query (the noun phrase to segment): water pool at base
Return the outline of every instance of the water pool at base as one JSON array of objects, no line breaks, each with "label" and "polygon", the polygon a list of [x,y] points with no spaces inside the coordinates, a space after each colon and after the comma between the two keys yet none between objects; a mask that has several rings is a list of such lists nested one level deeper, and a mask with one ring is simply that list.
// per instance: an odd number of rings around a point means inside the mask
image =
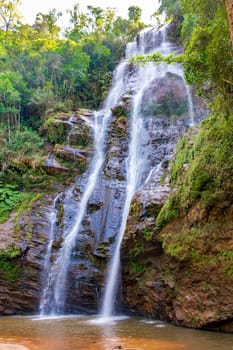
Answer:
[{"label": "water pool at base", "polygon": [[0,317],[0,350],[115,350],[119,349],[126,350],[226,350],[233,350],[233,335],[220,333],[192,330],[173,326],[159,321],[142,319],[133,317],[114,317],[105,319],[101,319],[97,317],[73,316],[61,316],[57,317]]}]

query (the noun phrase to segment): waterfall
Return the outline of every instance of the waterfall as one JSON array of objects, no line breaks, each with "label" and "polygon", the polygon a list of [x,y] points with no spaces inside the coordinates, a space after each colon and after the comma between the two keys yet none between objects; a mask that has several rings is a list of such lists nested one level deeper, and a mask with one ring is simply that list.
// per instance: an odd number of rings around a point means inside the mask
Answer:
[{"label": "waterfall", "polygon": [[194,107],[191,93],[190,88],[189,86],[185,84],[187,92],[188,105],[189,109],[190,126],[194,126],[195,125],[194,112]]},{"label": "waterfall", "polygon": [[50,282],[50,278],[48,281],[47,278],[50,272],[51,264],[52,246],[53,246],[55,231],[55,227],[57,220],[57,203],[60,198],[62,194],[61,193],[57,195],[53,201],[52,211],[49,214],[50,229],[49,232],[49,239],[47,247],[46,255],[45,256],[43,269],[42,294],[40,300],[39,310],[41,315],[45,314],[47,310],[46,309],[48,301],[49,293],[48,293],[50,286],[47,282]]},{"label": "waterfall", "polygon": [[53,312],[59,312],[63,311],[65,299],[65,285],[67,274],[68,267],[70,262],[70,258],[75,244],[76,238],[81,226],[83,218],[85,214],[88,201],[95,187],[98,177],[100,171],[104,160],[104,154],[103,150],[104,146],[105,134],[107,124],[110,117],[110,111],[105,112],[101,111],[95,113],[94,118],[94,123],[93,128],[95,149],[94,156],[90,165],[89,175],[86,187],[81,199],[79,206],[77,215],[74,226],[64,239],[64,242],[57,259],[57,273],[54,291],[54,303]]},{"label": "waterfall", "polygon": [[[180,65],[169,65],[163,64],[157,65],[152,62],[143,65],[139,64],[135,67],[123,60],[117,67],[113,76],[113,84],[105,101],[102,110],[95,112],[93,120],[82,117],[93,130],[94,146],[94,152],[88,168],[81,181],[72,188],[65,191],[64,195],[66,202],[72,208],[70,216],[74,217],[73,224],[65,227],[62,237],[63,243],[51,259],[57,213],[55,200],[51,214],[51,229],[45,261],[43,289],[40,307],[41,314],[50,313],[54,314],[64,312],[67,290],[67,276],[73,253],[79,237],[79,233],[85,230],[85,217],[87,213],[87,208],[96,189],[99,190],[101,180],[106,181],[104,164],[106,155],[108,128],[112,119],[112,109],[126,97],[130,97],[130,116],[127,121],[129,130],[129,140],[126,144],[122,165],[126,168],[126,179],[117,182],[115,177],[111,175],[114,185],[108,183],[108,190],[102,198],[102,202],[112,201],[112,197],[106,197],[114,188],[119,186],[123,205],[118,207],[119,220],[112,224],[111,229],[106,225],[101,226],[102,231],[111,232],[105,236],[111,237],[113,250],[106,276],[106,283],[101,310],[101,314],[105,319],[113,314],[120,280],[120,250],[126,226],[131,203],[134,196],[150,179],[155,174],[160,173],[163,159],[158,156],[158,162],[151,162],[148,155],[149,134],[146,128],[144,107],[147,103],[148,92],[155,95],[157,91],[156,80],[166,80],[168,73],[176,75],[185,86],[181,86],[186,92],[190,125],[194,124],[194,115],[191,91],[184,83],[183,70]],[[166,27],[160,30],[146,29],[139,34],[134,42],[128,44],[126,48],[126,60],[133,55],[159,52],[165,56],[178,49],[166,39]],[[75,187],[81,184],[82,188],[76,212],[74,213],[77,204],[73,194]],[[71,118],[69,122],[73,124]]]},{"label": "waterfall", "polygon": [[119,64],[114,75],[113,82],[113,86],[108,95],[104,104],[104,109],[94,113],[94,122],[88,124],[93,127],[94,145],[94,154],[87,172],[88,173],[88,177],[86,186],[80,201],[74,224],[70,231],[64,236],[64,241],[61,248],[58,252],[55,261],[51,267],[49,263],[54,237],[54,229],[56,213],[55,206],[51,213],[51,232],[46,255],[44,273],[47,278],[44,287],[40,304],[40,308],[41,314],[50,313],[54,314],[63,312],[66,296],[66,284],[67,274],[71,256],[75,245],[76,239],[81,227],[83,219],[85,215],[88,202],[96,185],[104,160],[104,156],[105,138],[109,121],[111,117],[111,112],[110,107],[117,103],[122,94],[124,83],[124,72],[126,65],[124,62]]},{"label": "waterfall", "polygon": [[[158,66],[149,61],[146,65],[138,65],[136,75],[134,82],[134,92],[131,105],[130,138],[129,145],[128,157],[126,162],[127,166],[127,174],[126,197],[123,209],[121,225],[118,233],[114,252],[110,261],[106,281],[106,285],[101,312],[101,316],[106,319],[114,314],[114,307],[119,286],[120,264],[120,249],[126,227],[129,212],[132,199],[135,194],[139,189],[142,184],[143,180],[148,179],[148,173],[145,178],[146,158],[146,150],[145,146],[147,142],[146,137],[146,132],[144,128],[142,107],[143,103],[143,97],[145,93],[151,86],[155,78],[162,77],[168,72],[176,74],[184,80],[182,67],[178,65],[167,65],[163,63]],[[142,54],[155,52],[159,52],[164,55],[170,54],[173,50],[173,46],[170,42],[166,40],[166,26],[160,32],[149,29],[144,30],[138,35],[137,40],[133,43],[128,44],[126,51],[126,59],[132,55],[137,54]],[[193,113],[193,108],[190,91],[186,87],[188,99],[189,117],[192,123],[194,118]],[[148,48],[148,37],[150,40],[150,45]],[[161,38],[157,38],[160,34]],[[159,163],[158,170],[160,165]]]},{"label": "waterfall", "polygon": [[70,129],[71,127],[69,134],[68,132],[67,141],[67,146],[70,147],[70,136],[74,130],[73,116],[71,116],[68,121],[69,126],[70,124]]}]

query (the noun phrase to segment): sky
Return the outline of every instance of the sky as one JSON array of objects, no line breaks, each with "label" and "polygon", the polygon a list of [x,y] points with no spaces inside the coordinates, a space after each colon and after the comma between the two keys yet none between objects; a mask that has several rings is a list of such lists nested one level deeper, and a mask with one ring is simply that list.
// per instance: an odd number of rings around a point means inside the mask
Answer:
[{"label": "sky", "polygon": [[[127,17],[127,11],[128,7],[133,6],[139,6],[143,11],[142,19],[145,23],[149,23],[151,14],[157,9],[159,0],[41,0],[37,1],[29,0],[22,0],[21,12],[27,23],[33,24],[37,13],[41,12],[44,13],[48,13],[48,11],[54,8],[61,12],[65,15],[67,9],[72,9],[75,3],[79,3],[82,9],[85,10],[87,5],[96,6],[103,8],[112,7],[117,10],[117,14],[123,17]],[[65,25],[65,23],[62,24]]]}]

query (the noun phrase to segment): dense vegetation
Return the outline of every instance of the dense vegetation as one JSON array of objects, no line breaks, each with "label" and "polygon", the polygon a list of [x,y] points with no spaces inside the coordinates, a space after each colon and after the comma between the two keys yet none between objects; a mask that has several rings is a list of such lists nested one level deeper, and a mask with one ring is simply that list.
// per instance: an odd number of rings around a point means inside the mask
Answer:
[{"label": "dense vegetation", "polygon": [[[100,105],[110,85],[112,72],[116,63],[122,56],[125,43],[133,38],[143,26],[140,20],[141,10],[135,6],[129,8],[127,20],[116,16],[113,9],[104,10],[99,7],[88,6],[88,13],[81,12],[78,4],[69,10],[70,20],[63,36],[57,22],[62,14],[53,9],[47,14],[38,13],[33,25],[23,24],[18,12],[19,0],[2,0],[0,12],[0,61],[0,180],[3,188],[9,184],[13,185],[17,196],[18,190],[31,189],[47,181],[46,174],[38,172],[38,166],[44,153],[43,131],[50,117],[60,111],[68,111],[79,107],[96,108]],[[179,190],[171,197],[159,216],[158,225],[171,218],[190,206],[199,198],[207,205],[217,200],[228,198],[231,186],[228,180],[232,174],[233,163],[230,151],[233,137],[232,130],[233,58],[225,0],[160,0],[160,12],[165,11],[172,28],[169,35],[183,46],[185,52],[176,59],[183,60],[186,80],[197,87],[197,92],[209,101],[210,118],[203,122],[200,131],[194,138],[189,135],[181,141],[171,168],[172,184]],[[174,60],[173,56],[166,60]],[[187,171],[183,171],[185,165]],[[5,192],[10,190],[6,187]]]},{"label": "dense vegetation", "polygon": [[[199,128],[194,127],[183,137],[177,148],[175,156],[170,165],[171,185],[174,189],[157,217],[157,228],[162,229],[161,238],[165,252],[169,255],[179,259],[187,259],[194,264],[202,264],[203,268],[208,264],[218,266],[224,275],[233,276],[232,266],[233,260],[231,248],[223,244],[222,235],[226,237],[232,223],[233,187],[232,181],[233,175],[233,159],[232,155],[233,143],[233,51],[227,17],[227,9],[223,0],[201,1],[180,0],[174,1],[162,0],[161,10],[165,10],[173,18],[171,35],[183,45],[185,53],[179,57],[184,61],[185,75],[188,82],[196,85],[197,91],[208,103],[209,115],[201,124]],[[220,242],[215,251],[210,248],[213,242]]]},{"label": "dense vegetation", "polygon": [[[114,9],[109,8],[105,10],[99,7],[88,6],[87,12],[82,12],[78,4],[68,11],[69,16],[68,27],[62,31],[58,24],[62,14],[54,9],[47,13],[38,13],[33,25],[24,24],[18,10],[19,8],[20,0],[1,0],[0,15],[0,157],[0,179],[2,188],[9,183],[15,186],[16,191],[35,188],[47,179],[39,167],[42,158],[46,153],[43,135],[44,126],[49,118],[57,113],[75,110],[80,107],[97,109],[103,100],[111,83],[112,72],[116,64],[123,56],[125,43],[134,38],[136,34],[144,25],[141,21],[141,9],[132,5],[128,10],[128,19],[117,17]],[[6,209],[4,201],[1,205]],[[5,193],[10,189],[6,188]]]},{"label": "dense vegetation", "polygon": [[210,115],[202,124],[198,133],[193,131],[182,140],[177,149],[176,156],[171,165],[171,179],[173,186],[178,188],[175,194],[170,197],[168,202],[160,214],[157,221],[159,226],[190,207],[199,199],[204,207],[210,207],[214,205],[229,206],[232,201],[232,189],[231,180],[233,173],[233,160],[231,154],[233,143],[232,119],[233,115],[232,101],[233,93],[233,55],[227,18],[227,13],[224,1],[215,0],[209,1],[199,1],[179,0],[175,1],[163,0],[160,8],[173,17],[173,27],[172,34],[184,46],[184,54],[180,57],[184,62],[186,80],[190,83],[196,84],[199,94],[209,101]]}]

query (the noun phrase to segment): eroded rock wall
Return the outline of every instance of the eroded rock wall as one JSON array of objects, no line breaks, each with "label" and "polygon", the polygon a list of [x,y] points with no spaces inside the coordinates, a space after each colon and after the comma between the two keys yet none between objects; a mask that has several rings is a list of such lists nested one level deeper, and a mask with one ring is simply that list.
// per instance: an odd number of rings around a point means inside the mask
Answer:
[{"label": "eroded rock wall", "polygon": [[128,222],[128,226],[124,241],[122,253],[123,267],[123,290],[127,307],[136,313],[167,320],[175,324],[195,328],[201,328],[214,330],[233,331],[233,325],[232,321],[233,311],[232,295],[233,287],[233,282],[231,266],[232,238],[233,227],[232,220],[233,207],[229,208],[224,214],[214,211],[210,213],[200,208],[198,204],[190,210],[188,215],[182,218],[174,220],[160,231],[156,230],[155,221],[158,206],[150,207],[144,212],[142,204],[136,199],[132,207],[137,207],[136,217],[132,210]]},{"label": "eroded rock wall", "polygon": [[14,217],[9,228],[9,221],[1,226],[1,236],[6,234],[7,238],[1,247],[0,258],[1,261],[0,266],[0,314],[7,315],[32,313],[37,312],[41,290],[41,272],[43,268],[43,263],[46,250],[46,242],[48,238],[49,226],[49,221],[47,213],[50,211],[51,199],[49,196],[43,196],[43,198],[38,199],[18,218]]}]

